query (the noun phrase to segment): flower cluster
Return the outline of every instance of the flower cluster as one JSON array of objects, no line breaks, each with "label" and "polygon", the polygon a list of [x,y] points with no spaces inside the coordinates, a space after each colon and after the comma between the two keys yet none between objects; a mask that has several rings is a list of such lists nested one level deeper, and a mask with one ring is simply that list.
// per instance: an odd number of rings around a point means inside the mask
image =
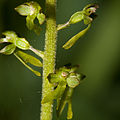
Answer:
[{"label": "flower cluster", "polygon": [[81,83],[79,82],[85,78],[85,75],[81,74],[79,74],[75,72],[78,67],[78,65],[74,66],[71,66],[71,64],[68,64],[63,67],[62,67],[55,71],[55,73],[52,73],[48,75],[48,79],[50,83],[54,86],[54,90],[44,97],[42,101],[42,104],[44,104],[48,102],[50,102],[55,99],[57,100],[57,112],[58,118],[62,112],[64,108],[66,103],[68,103],[68,113],[67,118],[70,119],[71,119],[73,114],[72,111],[72,102],[71,98],[72,100],[73,89]]}]

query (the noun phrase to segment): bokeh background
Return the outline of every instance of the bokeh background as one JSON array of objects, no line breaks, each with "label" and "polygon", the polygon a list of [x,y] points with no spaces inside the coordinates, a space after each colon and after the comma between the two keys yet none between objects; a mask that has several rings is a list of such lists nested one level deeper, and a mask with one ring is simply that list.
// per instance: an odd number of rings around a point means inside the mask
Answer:
[{"label": "bokeh background", "polygon": [[[120,56],[120,6],[120,0],[70,0],[58,0],[57,5],[57,23],[62,23],[66,22],[73,13],[77,11],[82,9],[86,4],[97,2],[100,6],[99,10],[97,11],[98,17],[93,23],[91,28],[88,33],[75,44],[70,50],[66,50],[62,49],[62,46],[66,41],[85,27],[82,22],[71,26],[67,29],[61,30],[58,34],[58,45],[56,62],[56,67],[60,67],[67,63],[80,64],[80,67],[78,71],[83,73],[87,76],[85,80],[76,88],[73,97],[73,107],[74,115],[73,120],[120,120]],[[30,71],[21,64],[13,55],[7,56],[0,54],[0,120],[39,120],[40,109],[41,91],[41,86],[42,82],[41,78],[37,77]],[[20,16],[13,10],[16,6],[27,1],[25,0],[0,0],[0,37],[2,37],[1,32],[8,30],[12,30],[17,32],[21,37],[25,37],[33,46],[41,50],[45,49],[44,48],[44,26],[40,36],[36,36],[34,32],[28,31],[25,25],[25,17]],[[61,120],[66,120],[66,108],[61,116]],[[44,4],[45,0],[35,0],[40,3],[44,11]],[[53,120],[56,120],[55,112]]]}]

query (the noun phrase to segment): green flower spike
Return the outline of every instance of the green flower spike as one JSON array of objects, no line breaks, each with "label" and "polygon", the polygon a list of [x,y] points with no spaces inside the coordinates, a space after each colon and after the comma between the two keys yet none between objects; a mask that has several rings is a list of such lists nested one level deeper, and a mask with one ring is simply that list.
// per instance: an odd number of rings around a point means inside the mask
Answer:
[{"label": "green flower spike", "polygon": [[57,109],[57,113],[58,119],[61,114],[67,102],[68,104],[68,106],[67,119],[71,119],[73,115],[72,110],[72,96],[74,88],[80,84],[80,80],[84,79],[85,76],[83,74],[79,74],[75,72],[77,70],[78,66],[72,66],[69,64],[66,65],[56,70],[55,73],[52,73],[48,75],[48,79],[51,84],[52,84],[55,89],[43,98],[42,103],[43,104],[47,103],[48,102],[52,102],[52,100],[56,99],[57,101],[57,106],[56,111]]},{"label": "green flower spike", "polygon": [[26,19],[26,25],[29,30],[35,30],[33,31],[37,34],[39,34],[41,30],[41,27],[35,24],[34,21],[37,17],[38,20],[40,25],[44,23],[45,19],[45,16],[42,12],[41,14],[41,9],[42,9],[38,3],[36,2],[30,1],[32,2],[27,2],[22,5],[19,6],[14,9],[19,13],[19,14],[23,16],[27,16]]}]

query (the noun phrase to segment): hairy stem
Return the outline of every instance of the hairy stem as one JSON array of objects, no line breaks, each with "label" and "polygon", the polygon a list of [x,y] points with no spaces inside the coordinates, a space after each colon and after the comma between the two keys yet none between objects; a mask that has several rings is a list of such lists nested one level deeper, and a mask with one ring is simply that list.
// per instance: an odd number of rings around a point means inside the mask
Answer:
[{"label": "hairy stem", "polygon": [[[47,77],[49,74],[49,73],[53,73],[55,69],[55,65],[56,49],[56,37],[57,33],[56,24],[56,0],[46,0],[46,17],[47,15],[46,22],[46,26],[45,43],[45,47],[43,63],[43,77],[42,94],[42,98],[48,94],[48,93],[52,91],[53,88],[52,88],[51,84],[49,84]],[[42,104],[41,107],[41,120],[52,120],[52,107],[53,102],[49,102],[49,103]]]}]

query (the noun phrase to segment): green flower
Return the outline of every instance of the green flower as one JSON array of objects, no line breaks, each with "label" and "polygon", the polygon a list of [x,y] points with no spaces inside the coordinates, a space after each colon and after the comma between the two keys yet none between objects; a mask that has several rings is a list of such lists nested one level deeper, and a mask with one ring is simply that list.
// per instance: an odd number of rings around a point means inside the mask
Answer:
[{"label": "green flower", "polygon": [[0,41],[0,43],[8,43],[10,44],[4,47],[4,48],[0,50],[0,53],[7,55],[10,55],[14,53],[14,54],[20,62],[21,62],[30,70],[35,74],[38,76],[42,75],[37,71],[33,70],[29,65],[26,64],[29,63],[37,67],[42,67],[42,63],[36,58],[26,53],[24,53],[24,52],[17,49],[16,51],[16,47],[17,48],[24,50],[29,50],[31,47],[28,41],[24,38],[22,38],[18,37],[16,33],[12,31],[7,31],[2,34],[6,37],[5,38],[1,38]]},{"label": "green flower", "polygon": [[45,15],[41,12],[42,9],[38,3],[36,2],[30,1],[32,2],[27,2],[15,8],[15,9],[19,14],[23,16],[27,16],[26,19],[26,25],[29,30],[34,30],[34,33],[35,31],[38,35],[39,34],[41,30],[40,26],[36,25],[34,22],[37,17],[38,20],[40,25],[44,23],[45,19]]},{"label": "green flower", "polygon": [[60,30],[65,28],[71,25],[71,24],[75,24],[79,22],[84,21],[84,24],[87,25],[88,25],[85,29],[81,31],[77,34],[75,35],[64,44],[63,47],[64,49],[68,49],[72,47],[76,42],[76,41],[82,37],[82,36],[86,34],[86,32],[90,29],[92,21],[96,18],[97,15],[95,14],[97,9],[98,8],[100,7],[96,4],[91,4],[87,5],[82,11],[79,11],[75,13],[70,17],[69,21],[64,24],[59,24],[57,28],[57,30]]},{"label": "green flower", "polygon": [[95,19],[97,15],[95,14],[97,9],[98,8],[100,7],[96,4],[90,4],[88,5],[83,9],[84,13],[84,17],[83,21],[84,19],[84,24],[89,24]]},{"label": "green flower", "polygon": [[77,67],[78,69],[78,65],[72,66],[70,65],[72,64],[68,64],[56,70],[55,73],[50,73],[47,78],[48,78],[49,82],[53,85],[54,89],[54,90],[46,95],[42,100],[42,104],[44,104],[48,102],[50,102],[55,99],[57,100],[57,109],[56,107],[57,113],[58,118],[61,114],[67,102],[68,104],[68,109],[67,118],[70,119],[71,119],[73,114],[72,111],[72,99],[73,89],[81,83],[79,82],[85,78],[86,77],[82,74],[80,74],[76,73]]}]

